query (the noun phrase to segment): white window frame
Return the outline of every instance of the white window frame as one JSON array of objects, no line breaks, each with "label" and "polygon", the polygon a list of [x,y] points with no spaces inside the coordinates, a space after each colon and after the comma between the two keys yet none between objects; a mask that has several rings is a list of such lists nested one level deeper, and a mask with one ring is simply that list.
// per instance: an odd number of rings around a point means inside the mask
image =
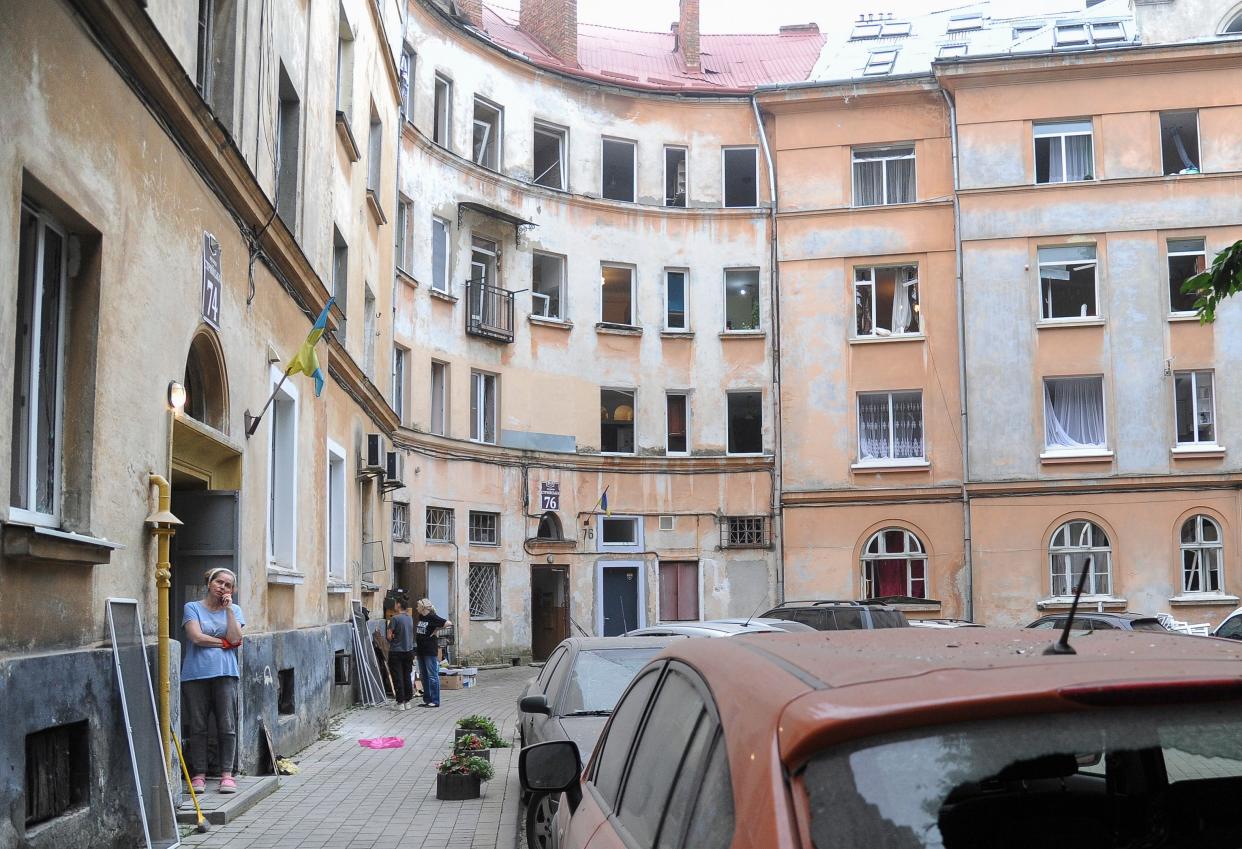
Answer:
[{"label": "white window frame", "polygon": [[[558,165],[556,169],[559,179],[559,186],[549,186],[537,181],[543,174],[535,174],[532,167],[532,184],[559,191],[568,191],[568,170],[566,166],[568,151],[568,143],[569,131],[565,127],[537,119],[533,123],[533,135],[541,135],[556,138],[560,152]],[[532,166],[534,161],[532,152]]]},{"label": "white window frame", "polygon": [[[616,268],[628,271],[630,276],[629,322],[617,326],[630,327],[638,327],[636,295],[636,287],[637,271],[635,266],[616,262],[601,262],[601,281],[604,268]],[[603,323],[618,324],[614,322],[608,322],[604,315],[604,308],[603,285],[600,289],[600,300],[599,321]]]},{"label": "white window frame", "polygon": [[[478,166],[498,173],[503,171],[504,107],[478,94],[474,96],[471,117],[472,134],[471,139],[471,160]],[[495,113],[494,126],[486,121],[481,121],[473,116],[480,106]],[[475,136],[481,125],[484,129],[482,155],[476,155],[475,146]],[[495,161],[492,165],[480,160],[486,159],[486,152],[494,143]]]},{"label": "white window frame", "polygon": [[395,543],[410,543],[410,508],[408,503],[393,501],[392,506],[393,510],[392,521],[392,538]]},{"label": "white window frame", "polygon": [[[923,337],[923,318],[921,311],[919,266],[917,262],[854,266],[854,302],[855,306],[852,337],[858,339],[913,338]],[[890,328],[879,327],[877,319],[876,271],[886,269],[914,268],[914,281],[915,298],[911,313],[917,317],[918,328],[911,331],[894,331]],[[860,287],[870,287],[871,323],[872,333],[858,333],[857,308]],[[867,272],[869,280],[861,281],[857,278],[860,272]],[[902,285],[899,280],[894,285]]]},{"label": "white window frame", "polygon": [[[446,294],[450,293],[451,285],[452,268],[451,239],[451,222],[438,216],[432,216],[432,250],[429,257],[431,265],[430,274],[432,290]],[[443,280],[437,280],[435,274],[434,256],[435,242],[437,238],[437,224],[441,225],[443,248],[445,258]]]},{"label": "white window frame", "polygon": [[[429,429],[432,434],[444,436],[448,436],[449,414],[449,363],[432,359],[431,364],[431,374],[429,378],[431,401],[429,408]],[[435,374],[438,365],[441,377],[439,386],[436,385]],[[439,418],[437,422],[436,409],[437,391],[439,396]]]},{"label": "white window frame", "polygon": [[[1033,177],[1035,185],[1057,185],[1066,183],[1093,182],[1096,178],[1094,134],[1094,121],[1089,118],[1069,118],[1043,122],[1035,122],[1032,126]],[[1087,135],[1091,141],[1091,175],[1080,180],[1071,180],[1067,179],[1065,138]],[[1042,183],[1038,181],[1038,158],[1037,141],[1041,138],[1060,138],[1060,151],[1062,180],[1051,180],[1052,171],[1050,162],[1048,181]],[[1086,125],[1088,129],[1062,129],[1074,125]]]},{"label": "white window frame", "polygon": [[[690,272],[688,268],[680,267],[666,267],[664,271],[664,319],[663,328],[667,331],[677,333],[685,333],[691,331],[689,302],[690,282]],[[672,326],[670,322],[671,306],[670,298],[671,290],[669,279],[670,274],[682,274],[682,301],[683,325],[679,327]]]},{"label": "white window frame", "polygon": [[[452,114],[453,80],[438,71],[434,76],[433,89],[433,109],[432,142],[446,149],[452,150]],[[435,133],[437,122],[440,126],[441,133]]]},{"label": "white window frame", "polygon": [[403,194],[398,193],[398,197],[395,232],[395,262],[398,270],[408,275],[412,272],[413,262],[413,248],[412,229],[414,213],[414,205],[412,200]]},{"label": "white window frame", "polygon": [[[1041,383],[1043,416],[1044,450],[1040,457],[1111,456],[1112,452],[1108,447],[1109,426],[1106,393],[1102,375],[1057,375],[1044,377]],[[1049,445],[1047,441],[1049,395],[1046,387],[1049,382],[1069,380],[1089,380],[1096,380],[1100,389],[1101,413],[1103,424],[1104,444],[1086,445],[1080,448]]]},{"label": "white window frame", "polygon": [[[1177,317],[1197,316],[1197,312],[1193,310],[1174,310],[1172,302],[1172,276],[1169,260],[1175,257],[1204,257],[1204,269],[1208,269],[1206,242],[1206,237],[1186,236],[1184,237],[1171,237],[1166,240],[1166,260],[1165,265],[1167,285],[1170,299],[1169,306],[1169,315]],[[1171,247],[1174,242],[1187,242],[1189,241],[1199,241],[1202,245],[1201,249],[1192,251],[1184,250],[1172,250]]]},{"label": "white window frame", "polygon": [[[298,508],[298,468],[299,390],[293,381],[284,380],[282,386],[283,371],[274,364],[269,370],[269,385],[274,393],[273,407],[269,412],[268,439],[267,509],[265,558],[269,569],[287,572],[297,572]],[[291,417],[288,436],[293,443],[280,459],[275,457],[278,425],[277,404],[286,403],[291,404]],[[283,512],[287,528],[282,540],[277,540],[278,529],[273,527],[274,513]],[[273,471],[280,477],[278,481],[273,475]],[[287,503],[277,501],[286,498]]]},{"label": "white window frame", "polygon": [[[637,191],[638,172],[637,157],[637,149],[638,145],[636,140],[609,136],[602,136],[601,141],[601,180],[600,184],[601,190],[600,195],[601,199],[625,203],[636,203],[638,198]],[[610,142],[629,145],[631,152],[632,176],[631,195],[628,200],[612,198],[608,198],[604,193],[604,155],[605,145]]]},{"label": "white window frame", "polygon": [[862,76],[879,76],[889,74],[895,65],[895,61],[900,51],[896,48],[887,47],[880,49],[874,50],[869,53],[862,72]]},{"label": "white window frame", "polygon": [[[1048,324],[1098,322],[1102,317],[1100,306],[1100,270],[1098,245],[1094,243],[1078,243],[1074,244],[1062,244],[1040,245],[1036,246],[1036,256],[1039,311],[1038,324]],[[1043,268],[1063,268],[1067,274],[1072,270],[1079,270],[1088,265],[1093,266],[1094,299],[1094,312],[1087,315],[1052,317],[1051,304],[1045,302],[1043,294]],[[1050,250],[1080,248],[1090,247],[1094,256],[1090,259],[1042,260],[1039,254],[1042,249]]]},{"label": "white window frame", "polygon": [[[546,251],[532,250],[532,269],[531,292],[532,303],[531,314],[551,320],[562,321],[567,320],[567,305],[566,301],[567,287],[567,256]],[[558,315],[548,315],[550,299],[542,293],[535,290],[533,270],[533,264],[535,257],[550,257],[560,261],[560,279],[557,285],[558,290]],[[542,310],[538,309],[541,304]]]},{"label": "white window frame", "polygon": [[[29,385],[25,418],[27,460],[26,503],[32,507],[22,508],[9,504],[9,519],[40,526],[59,527],[62,517],[64,425],[65,354],[69,292],[68,271],[70,235],[58,223],[33,205],[22,200],[21,210],[34,218],[37,226],[35,244],[31,246],[33,265],[33,279],[28,281],[19,280],[19,286],[30,285],[30,346],[27,352],[29,367]],[[42,338],[42,307],[44,299],[44,266],[46,233],[50,230],[60,237],[61,243],[57,329],[57,348],[55,352],[55,379],[54,442],[52,452],[52,480],[46,483],[51,492],[51,513],[37,510],[39,411],[43,401],[39,396]],[[12,434],[14,442],[11,451],[16,445],[17,434]],[[15,364],[9,363],[10,375]],[[10,329],[15,335],[15,326]]]},{"label": "white window frame", "polygon": [[[641,517],[629,515],[597,515],[596,519],[598,538],[597,548],[601,551],[634,551],[641,550],[643,542],[643,523]],[[623,522],[628,523],[635,530],[631,540],[618,542],[605,542],[604,526],[614,522],[619,523]]]},{"label": "white window frame", "polygon": [[[476,370],[471,370],[472,414],[470,440],[481,444],[499,444],[499,413],[500,403],[499,376],[493,373]],[[484,438],[487,428],[485,403],[486,395],[486,385],[488,380],[492,381],[493,404],[492,417],[492,426],[493,440],[489,441]]]},{"label": "white window frame", "polygon": [[[491,511],[469,510],[468,515],[468,545],[477,546],[498,547],[500,543],[501,521],[500,513]],[[492,521],[491,534],[493,538],[489,541],[480,535],[488,530],[483,523],[484,518]]]},{"label": "white window frame", "polygon": [[[764,315],[762,301],[762,273],[760,268],[756,266],[737,266],[723,268],[721,281],[723,290],[722,305],[722,332],[726,334],[743,333],[741,334],[758,333],[763,330],[763,321]],[[755,272],[755,303],[759,310],[754,327],[744,328],[728,328],[728,306],[729,278],[730,272]]]},{"label": "white window frame", "polygon": [[409,361],[409,350],[399,345],[393,345],[392,389],[393,409],[397,414],[399,423],[404,424],[407,416],[406,403],[406,368]]},{"label": "white window frame", "polygon": [[[905,562],[906,596],[914,598],[928,599],[928,593],[930,561],[924,544],[919,536],[909,529],[897,526],[890,526],[877,531],[869,537],[863,547],[859,563],[862,569],[860,598],[868,599],[880,597],[876,589],[873,563],[888,560],[901,560]],[[886,533],[899,532],[903,534],[903,551],[897,552],[879,551],[875,553],[869,552],[874,541],[878,550],[886,547]],[[919,579],[912,578],[911,565],[912,560],[923,560],[923,577]],[[916,595],[914,591],[915,582],[922,583],[922,595]]]},{"label": "white window frame", "polygon": [[962,42],[941,45],[938,50],[937,59],[959,58],[968,55],[968,51],[969,47],[968,43]]},{"label": "white window frame", "polygon": [[418,55],[411,44],[405,42],[402,46],[400,72],[400,116],[404,122],[413,122],[413,104],[412,97],[414,89],[414,83],[413,79]]},{"label": "white window frame", "polygon": [[377,320],[377,300],[373,291],[368,283],[364,283],[363,348],[363,366],[365,374],[373,380],[376,376],[377,365],[376,358]]},{"label": "white window frame", "polygon": [[[665,451],[668,456],[688,456],[692,451],[691,436],[691,392],[687,390],[667,390],[665,394]],[[679,397],[683,399],[684,406],[685,434],[686,448],[681,451],[675,451],[669,448],[669,443],[671,436],[669,417],[669,401],[670,397]]]},{"label": "white window frame", "polygon": [[[1069,557],[1075,554],[1083,554],[1095,557],[1103,554],[1108,562],[1103,574],[1107,577],[1108,587],[1101,592],[1096,575],[1100,573],[1093,562],[1083,589],[1083,598],[1108,598],[1112,596],[1113,588],[1111,536],[1091,518],[1071,518],[1059,525],[1050,538],[1048,550],[1049,586],[1051,598],[1072,598],[1076,584],[1076,579],[1072,570],[1072,564],[1066,564],[1067,579],[1070,585],[1067,593],[1057,593],[1055,563],[1057,557]],[[1072,523],[1085,523],[1086,527],[1080,535],[1077,545],[1069,536]],[[1103,532],[1109,544],[1105,546],[1096,545],[1093,527]],[[1067,544],[1058,546],[1057,541],[1064,530]],[[1085,539],[1090,544],[1082,544]]]},{"label": "white window frame", "polygon": [[[689,208],[689,187],[690,183],[689,176],[689,147],[684,145],[664,145],[662,150],[663,160],[662,166],[663,184],[666,196],[664,202],[665,208]],[[684,153],[685,173],[685,195],[683,204],[679,207],[669,203],[670,198],[667,197],[668,175],[668,150],[679,150]]]},{"label": "white window frame", "polygon": [[343,583],[348,580],[348,514],[349,496],[347,484],[348,479],[345,448],[329,438],[327,442],[327,457],[326,504],[327,520],[325,524],[327,557],[325,561],[328,584]]},{"label": "white window frame", "polygon": [[[751,209],[758,208],[761,203],[759,181],[759,151],[757,146],[749,145],[734,145],[721,147],[721,208]],[[725,164],[728,151],[748,150],[753,154],[754,168],[753,174],[755,189],[755,200],[754,204],[728,205],[726,201],[727,170]]]},{"label": "white window frame", "polygon": [[[1220,444],[1219,425],[1215,411],[1216,377],[1214,369],[1175,370],[1173,384],[1174,390],[1173,403],[1174,430],[1175,444],[1179,447],[1204,448],[1214,448]],[[1179,437],[1176,378],[1180,376],[1189,376],[1191,381],[1192,418],[1194,422],[1195,439],[1191,441],[1182,441]],[[1200,407],[1199,389],[1200,377],[1205,374],[1211,375],[1211,390],[1208,413],[1214,439],[1207,441],[1198,439],[1198,427],[1203,411]]]},{"label": "white window frame", "polygon": [[[868,207],[894,205],[901,205],[918,202],[917,181],[918,168],[915,144],[911,142],[906,144],[891,144],[880,147],[860,147],[851,149],[852,204],[856,207]],[[889,171],[887,162],[908,160],[914,163],[912,178],[913,183],[910,201],[892,201],[888,178]],[[865,163],[879,163],[882,180],[882,200],[875,204],[861,203],[859,197],[859,181],[858,170],[860,165]],[[873,154],[871,158],[860,158],[858,154]],[[874,154],[889,154],[893,155],[874,156]]]},{"label": "white window frame", "polygon": [[[1191,596],[1204,595],[1218,595],[1224,592],[1224,582],[1223,533],[1221,525],[1215,518],[1203,513],[1197,513],[1188,517],[1178,529],[1180,586],[1182,594]],[[1188,587],[1186,561],[1186,553],[1193,553],[1200,576],[1200,588],[1193,590]],[[1205,541],[1203,537],[1203,526],[1210,523],[1215,529],[1216,541]],[[1188,542],[1182,537],[1185,526],[1193,521],[1195,540]],[[1205,589],[1204,584],[1215,583],[1215,588]],[[1214,560],[1214,569],[1210,562],[1205,564],[1205,560]],[[1211,552],[1211,558],[1205,558],[1203,554]],[[1215,572],[1215,581],[1210,580],[1210,575]]]},{"label": "white window frame", "polygon": [[[856,431],[858,459],[855,466],[860,467],[885,466],[906,466],[927,464],[927,438],[924,399],[922,389],[901,389],[873,392],[858,392],[856,399]],[[896,440],[895,433],[894,395],[918,393],[920,405],[920,417],[921,451],[918,457],[894,457]],[[864,458],[862,443],[862,429],[861,406],[864,397],[883,397],[887,398],[888,458]]]}]

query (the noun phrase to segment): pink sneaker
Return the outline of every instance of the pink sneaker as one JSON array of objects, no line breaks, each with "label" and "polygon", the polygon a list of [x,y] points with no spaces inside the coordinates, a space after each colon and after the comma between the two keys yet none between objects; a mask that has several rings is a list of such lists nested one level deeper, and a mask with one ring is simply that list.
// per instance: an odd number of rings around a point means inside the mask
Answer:
[{"label": "pink sneaker", "polygon": [[206,780],[204,775],[197,775],[191,778],[191,787],[196,794],[201,794],[205,792],[206,788]]},{"label": "pink sneaker", "polygon": [[218,791],[221,793],[226,794],[236,793],[238,788],[235,779],[231,776],[225,776],[220,779]]}]

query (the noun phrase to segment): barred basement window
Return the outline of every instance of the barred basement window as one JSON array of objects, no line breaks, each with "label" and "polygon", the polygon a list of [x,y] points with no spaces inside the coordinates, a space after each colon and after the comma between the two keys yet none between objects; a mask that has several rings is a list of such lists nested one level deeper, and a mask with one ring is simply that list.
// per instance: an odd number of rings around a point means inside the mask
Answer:
[{"label": "barred basement window", "polygon": [[500,618],[499,597],[499,564],[489,563],[471,563],[469,575],[469,615],[472,620],[496,620]]},{"label": "barred basement window", "polygon": [[498,545],[498,514],[475,511],[469,511],[469,542],[473,544],[488,545]]},{"label": "barred basement window", "polygon": [[30,827],[62,815],[75,808],[89,805],[89,777],[91,773],[88,723],[84,721],[44,729],[25,736],[25,827]]},{"label": "barred basement window", "polygon": [[436,507],[426,507],[425,539],[430,542],[451,542],[454,535],[453,531],[454,525],[452,509]]},{"label": "barred basement window", "polygon": [[721,548],[758,548],[767,547],[771,544],[769,527],[766,516],[726,516],[721,523]]},{"label": "barred basement window", "polygon": [[408,505],[399,503],[393,503],[392,529],[392,533],[394,541],[401,542],[410,542],[409,516],[409,509]]}]

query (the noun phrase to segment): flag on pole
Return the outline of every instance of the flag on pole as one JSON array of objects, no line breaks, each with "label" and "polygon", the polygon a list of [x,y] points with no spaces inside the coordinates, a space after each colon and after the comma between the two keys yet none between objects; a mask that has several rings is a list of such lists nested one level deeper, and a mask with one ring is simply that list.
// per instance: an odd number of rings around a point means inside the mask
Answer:
[{"label": "flag on pole", "polygon": [[325,381],[317,358],[316,349],[317,344],[327,329],[327,321],[330,309],[335,299],[333,295],[327,302],[297,354],[293,357],[285,371],[286,376],[301,372],[313,378],[315,382],[315,393],[316,397],[320,396]]},{"label": "flag on pole", "polygon": [[610,516],[611,514],[608,502],[608,487],[606,487],[601,496],[600,501],[600,505],[606,516]]}]

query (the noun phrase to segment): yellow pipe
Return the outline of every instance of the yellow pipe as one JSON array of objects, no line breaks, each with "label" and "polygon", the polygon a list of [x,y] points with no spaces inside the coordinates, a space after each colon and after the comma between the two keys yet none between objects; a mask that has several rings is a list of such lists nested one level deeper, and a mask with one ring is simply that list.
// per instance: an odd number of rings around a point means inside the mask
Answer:
[{"label": "yellow pipe", "polygon": [[169,607],[169,593],[171,585],[170,541],[175,532],[172,522],[176,521],[171,512],[171,488],[167,479],[160,475],[150,474],[149,483],[159,489],[157,517],[169,517],[172,521],[156,520],[151,531],[157,538],[157,562],[155,575],[157,590],[157,627],[158,713],[165,763],[169,761],[170,718],[169,629],[168,625]]}]

